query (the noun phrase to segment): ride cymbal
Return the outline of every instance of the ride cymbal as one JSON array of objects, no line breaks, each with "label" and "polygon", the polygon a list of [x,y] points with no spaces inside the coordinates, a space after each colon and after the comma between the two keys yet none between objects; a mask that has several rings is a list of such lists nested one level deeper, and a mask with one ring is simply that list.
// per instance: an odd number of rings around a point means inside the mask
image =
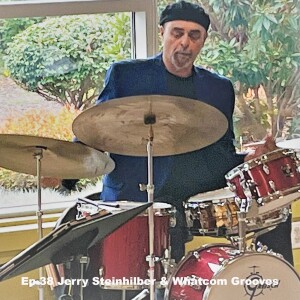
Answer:
[{"label": "ride cymbal", "polygon": [[37,168],[35,156],[41,153],[41,176],[54,177],[66,179],[87,178],[95,177],[104,174],[109,173],[114,169],[115,165],[112,159],[106,154],[79,143],[76,143],[49,138],[35,136],[7,134],[0,134],[0,167],[26,174],[37,175]]},{"label": "ride cymbal", "polygon": [[85,111],[75,118],[72,127],[74,133],[80,141],[96,149],[107,151],[111,153],[133,156],[147,156],[147,143],[153,131],[153,156],[160,156],[180,154],[200,149],[205,147],[215,142],[224,135],[228,127],[228,123],[226,117],[217,109],[201,101],[181,97],[157,95],[145,95],[139,96],[126,97],[107,101]]}]

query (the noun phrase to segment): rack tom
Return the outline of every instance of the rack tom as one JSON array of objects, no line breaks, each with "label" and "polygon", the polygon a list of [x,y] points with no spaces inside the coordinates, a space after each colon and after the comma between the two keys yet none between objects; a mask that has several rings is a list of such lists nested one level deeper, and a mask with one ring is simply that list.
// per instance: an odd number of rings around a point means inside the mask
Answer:
[{"label": "rack tom", "polygon": [[248,161],[240,165],[228,172],[225,176],[231,190],[237,195],[237,199],[240,204],[244,200],[250,201],[250,206],[253,199],[259,207],[259,213],[262,213],[276,209],[280,207],[284,207],[288,205],[299,197],[300,183],[300,163],[295,151],[288,149],[279,149]]}]

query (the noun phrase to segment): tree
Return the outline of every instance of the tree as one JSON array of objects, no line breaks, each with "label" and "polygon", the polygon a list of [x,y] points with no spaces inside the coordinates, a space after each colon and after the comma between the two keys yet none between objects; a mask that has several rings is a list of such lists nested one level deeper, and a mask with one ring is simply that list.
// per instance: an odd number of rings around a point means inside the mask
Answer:
[{"label": "tree", "polygon": [[[270,128],[274,136],[281,136],[286,134],[285,130],[288,120],[293,117],[295,109],[299,103],[299,83],[292,78],[299,76],[299,8],[296,0],[256,0],[252,1],[244,0],[227,0],[217,1],[210,0],[206,1],[200,1],[210,14],[212,23],[212,31],[208,42],[201,57],[201,62],[220,73],[230,77],[235,84],[238,103],[246,119],[248,115],[248,125],[253,124],[257,135],[261,137],[262,129]],[[251,88],[252,98],[247,100],[245,96]],[[260,88],[264,92],[265,100],[259,92]],[[247,126],[247,121],[242,124]],[[257,124],[262,124],[259,128]]]},{"label": "tree", "polygon": [[12,77],[20,84],[27,89],[38,93],[43,96],[46,100],[55,101],[64,105],[71,105],[78,109],[82,109],[90,106],[101,88],[106,70],[113,61],[130,57],[130,23],[128,14],[119,14],[117,15],[100,15],[68,16],[56,18],[49,18],[42,22],[31,26],[14,37],[12,42],[7,45],[5,60],[7,67],[10,71]]}]

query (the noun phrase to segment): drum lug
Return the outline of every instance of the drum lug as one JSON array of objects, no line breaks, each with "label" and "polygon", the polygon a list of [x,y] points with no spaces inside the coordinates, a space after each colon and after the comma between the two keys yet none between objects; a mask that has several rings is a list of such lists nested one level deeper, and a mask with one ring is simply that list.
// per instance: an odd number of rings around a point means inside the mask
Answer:
[{"label": "drum lug", "polygon": [[226,259],[222,258],[219,258],[218,260],[220,264],[220,265],[219,269],[226,267],[229,263],[231,259],[231,258]]},{"label": "drum lug", "polygon": [[275,252],[271,249],[269,250],[267,246],[262,244],[261,242],[257,242],[257,250],[255,250],[259,253],[265,253],[276,256],[282,258],[284,258],[282,257],[284,256],[279,253]]},{"label": "drum lug", "polygon": [[259,197],[256,201],[259,206],[261,206],[265,205],[264,200],[262,197]]},{"label": "drum lug", "polygon": [[169,222],[169,226],[173,228],[176,226],[176,221],[177,223],[176,219],[176,215],[174,214],[170,214]]},{"label": "drum lug", "polygon": [[[158,257],[156,257],[154,256],[153,260],[154,258],[154,262],[158,262],[162,259]],[[151,256],[149,255],[147,256],[146,257],[146,261],[149,262],[151,258]]]},{"label": "drum lug", "polygon": [[293,174],[291,166],[289,164],[285,164],[287,165],[281,167],[281,169],[286,177],[294,177],[294,174]]},{"label": "drum lug", "polygon": [[102,267],[99,268],[99,274],[100,278],[103,278],[105,274],[103,265]]},{"label": "drum lug", "polygon": [[262,166],[264,172],[268,175],[270,174],[270,172],[269,168],[267,164],[263,164],[263,168]]},{"label": "drum lug", "polygon": [[276,189],[275,184],[273,180],[269,180],[269,185],[271,189],[271,191],[272,189],[274,193],[276,193]]},{"label": "drum lug", "polygon": [[163,267],[164,271],[164,275],[168,277],[171,273],[172,274],[175,269],[176,265],[176,264],[175,260],[170,257],[170,251],[169,249],[165,249],[164,253],[164,257],[161,259],[161,263]]},{"label": "drum lug", "polygon": [[200,258],[200,256],[199,252],[195,251],[194,250],[193,255],[198,261]]},{"label": "drum lug", "polygon": [[247,179],[249,180],[242,180],[240,183],[243,189],[245,195],[248,199],[252,199],[252,190],[254,194],[255,191],[255,188],[257,185],[255,181]]},{"label": "drum lug", "polygon": [[268,247],[265,245],[264,245],[260,242],[258,242],[257,245],[257,249],[255,250],[259,253],[266,252],[268,251]]}]

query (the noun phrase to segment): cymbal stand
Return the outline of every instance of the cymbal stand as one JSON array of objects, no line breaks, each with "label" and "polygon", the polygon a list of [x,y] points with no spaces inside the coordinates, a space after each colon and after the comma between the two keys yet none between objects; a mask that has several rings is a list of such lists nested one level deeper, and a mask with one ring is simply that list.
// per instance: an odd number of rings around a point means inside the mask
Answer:
[{"label": "cymbal stand", "polygon": [[249,209],[250,203],[251,202],[247,199],[241,199],[240,207],[240,211],[237,212],[238,218],[238,231],[239,235],[237,241],[238,239],[238,247],[240,252],[244,252],[246,248],[246,216]]},{"label": "cymbal stand", "polygon": [[238,216],[238,231],[239,235],[237,239],[238,243],[238,247],[240,252],[244,252],[245,250],[246,242],[245,237],[246,239],[246,213],[244,212],[237,212]]},{"label": "cymbal stand", "polygon": [[[154,137],[152,125],[156,123],[156,116],[151,111],[144,116],[144,122],[146,125],[150,125],[149,129],[149,133],[147,145],[148,169],[148,182],[146,188],[144,184],[140,185],[142,191],[147,191],[148,199],[148,203],[154,203],[154,195],[153,172],[153,141]],[[149,291],[150,300],[155,300],[155,280],[154,276],[155,266],[155,261],[156,259],[154,253],[154,215],[153,204],[148,209],[148,215],[149,237],[149,256],[147,256],[147,260],[149,265],[148,275],[150,280]],[[143,290],[139,296],[145,297]]]},{"label": "cymbal stand", "polygon": [[[150,292],[150,300],[155,300],[155,283],[154,272],[155,266],[154,243],[154,214],[153,205],[151,205],[148,209],[149,236],[149,255],[148,260],[149,264]],[[149,139],[147,144],[148,164],[148,182],[147,186],[148,202],[153,203],[154,201],[154,195],[153,172],[153,137],[154,139],[152,125],[150,125],[149,134]]]},{"label": "cymbal stand", "polygon": [[[36,160],[37,186],[38,204],[38,208],[36,213],[37,217],[38,233],[38,238],[39,240],[43,238],[42,218],[43,214],[41,206],[41,161],[43,157],[43,150],[46,150],[46,147],[36,146],[36,148],[33,155]],[[39,285],[38,290],[39,288],[39,300],[43,300],[44,298],[44,289],[43,285]],[[41,280],[44,276],[44,272],[43,267],[39,267],[39,280]]]}]

